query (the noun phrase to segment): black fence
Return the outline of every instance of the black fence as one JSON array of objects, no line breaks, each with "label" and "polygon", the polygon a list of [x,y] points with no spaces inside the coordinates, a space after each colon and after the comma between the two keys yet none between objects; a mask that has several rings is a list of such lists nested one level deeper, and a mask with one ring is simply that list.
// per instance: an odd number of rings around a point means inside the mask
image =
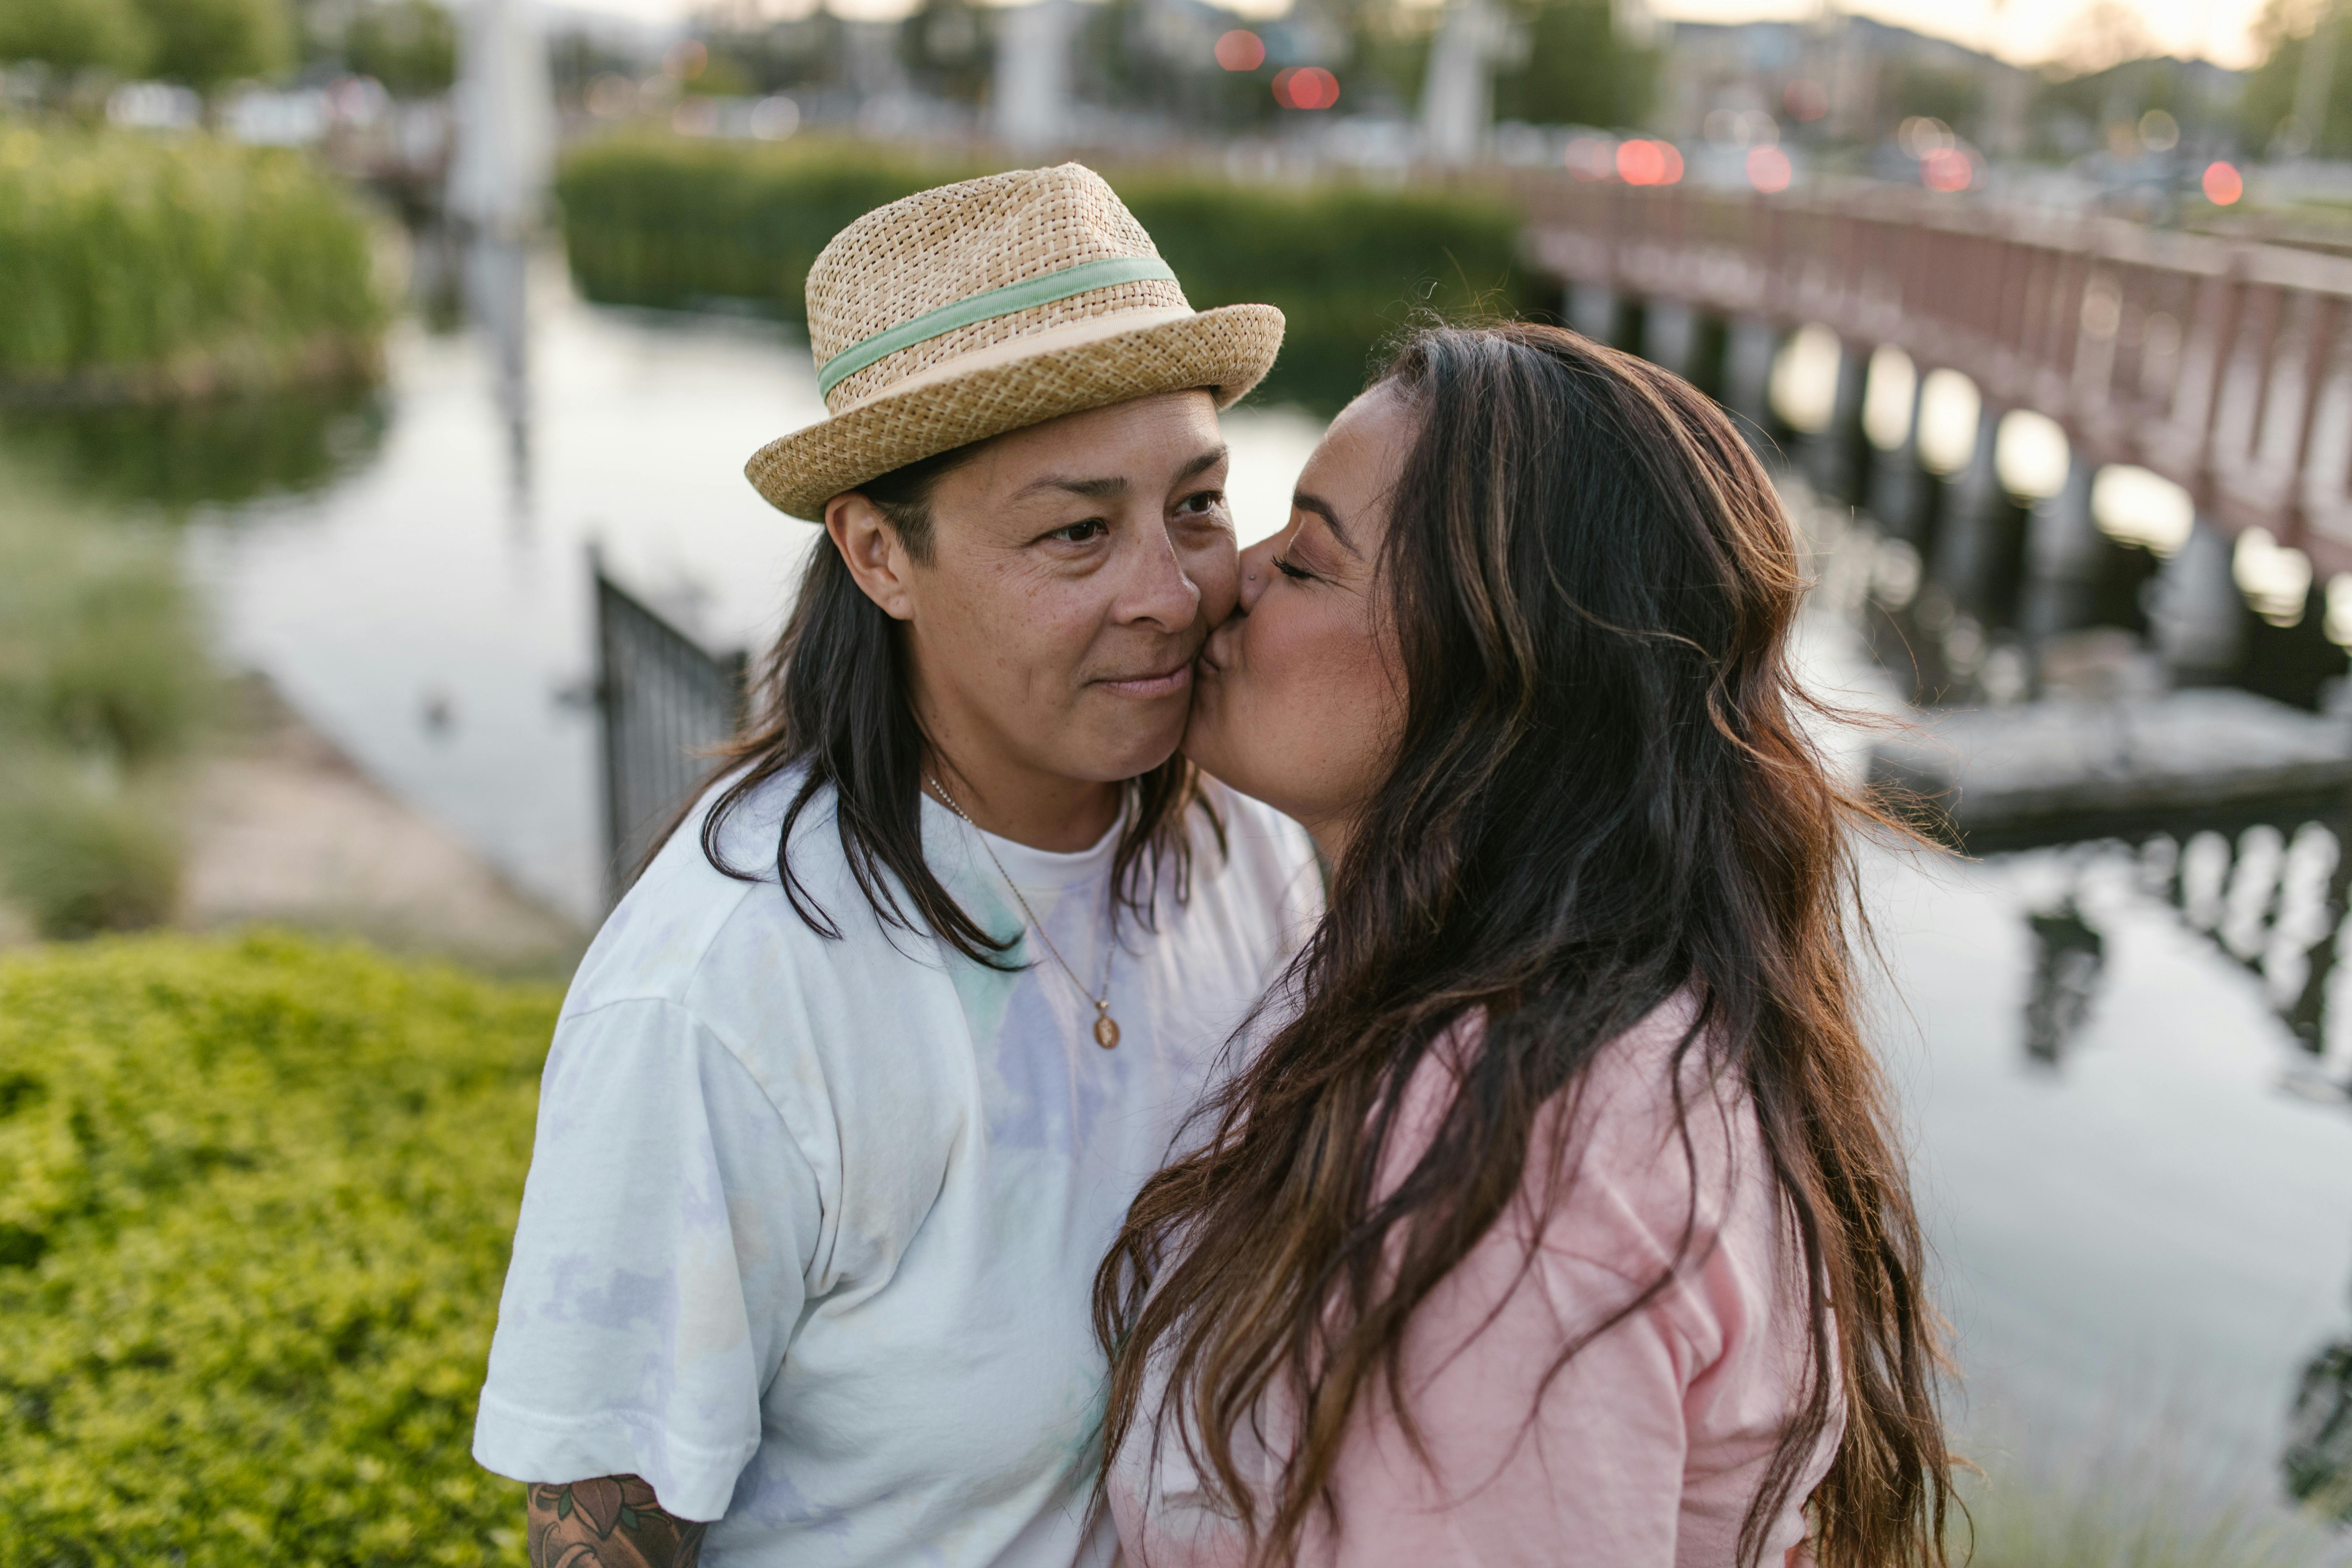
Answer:
[{"label": "black fence", "polygon": [[597,638],[597,700],[601,731],[608,903],[625,891],[654,839],[711,773],[714,750],[732,737],[742,717],[747,664],[744,652],[715,656],[611,580],[592,554]]}]

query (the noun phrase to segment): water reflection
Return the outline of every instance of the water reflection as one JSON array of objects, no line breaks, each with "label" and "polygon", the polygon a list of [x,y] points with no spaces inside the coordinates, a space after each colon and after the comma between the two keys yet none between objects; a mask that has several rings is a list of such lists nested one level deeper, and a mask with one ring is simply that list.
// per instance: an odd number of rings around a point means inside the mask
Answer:
[{"label": "water reflection", "polygon": [[2304,1367],[2290,1416],[2288,1440],[2281,1462],[2284,1487],[2290,1498],[2352,1522],[2352,1339],[2340,1339],[2323,1347]]},{"label": "water reflection", "polygon": [[2054,1068],[2087,1017],[2105,965],[2105,942],[2101,932],[2085,921],[2071,892],[2052,911],[2028,910],[2027,922],[2034,941],[2034,964],[2025,1012],[2025,1049],[2029,1059]]},{"label": "water reflection", "polygon": [[510,523],[520,528],[529,527],[533,487],[529,336],[530,247],[515,238],[483,236],[467,247],[464,272],[468,314],[488,352],[493,376],[493,397],[505,437],[507,509]]},{"label": "water reflection", "polygon": [[[2271,1007],[2308,1055],[2333,1062],[2346,1054],[2331,1026],[2331,1002],[2352,880],[2352,858],[2339,850],[2347,818],[2340,815],[2328,821],[2256,823],[2235,833],[2215,830],[2154,835],[2139,844],[2072,845],[2059,853],[2066,878],[2024,914],[2034,956],[2022,1027],[2026,1058],[2047,1068],[2060,1065],[2092,1009],[2105,967],[2105,935],[2078,902],[2079,888],[2102,854],[2127,856],[2140,889],[2164,900],[2185,924],[2260,980]],[[2352,1092],[2351,1079],[2338,1088]]]},{"label": "water reflection", "polygon": [[11,458],[43,469],[79,492],[110,503],[158,507],[171,513],[316,492],[362,468],[373,457],[384,438],[389,409],[381,387],[344,384],[278,393],[149,405],[12,409],[0,418],[0,445]]}]

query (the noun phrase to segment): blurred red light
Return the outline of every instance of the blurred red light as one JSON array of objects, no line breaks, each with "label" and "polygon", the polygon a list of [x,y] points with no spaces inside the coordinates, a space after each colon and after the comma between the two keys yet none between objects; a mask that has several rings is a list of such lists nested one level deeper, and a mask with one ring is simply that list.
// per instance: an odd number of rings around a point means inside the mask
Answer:
[{"label": "blurred red light", "polygon": [[1618,174],[1630,185],[1650,185],[1666,183],[1666,161],[1662,144],[1649,140],[1634,139],[1620,143],[1615,155]]},{"label": "blurred red light", "polygon": [[1272,90],[1277,103],[1286,108],[1306,110],[1326,110],[1336,104],[1339,96],[1339,83],[1333,74],[1320,67],[1290,68],[1277,73],[1273,82]]},{"label": "blurred red light", "polygon": [[1660,184],[1672,184],[1679,183],[1685,174],[1685,163],[1679,152],[1672,143],[1661,142],[1656,143],[1663,163]]},{"label": "blurred red light", "polygon": [[1775,194],[1788,189],[1792,176],[1792,166],[1787,154],[1776,146],[1759,146],[1750,149],[1746,159],[1746,175],[1751,186],[1759,192]]},{"label": "blurred red light", "polygon": [[1237,29],[1224,33],[1214,44],[1214,57],[1219,66],[1227,71],[1239,72],[1255,70],[1264,62],[1266,51],[1263,40],[1251,31]]},{"label": "blurred red light", "polygon": [[1965,151],[1952,146],[1930,150],[1920,161],[1920,178],[1929,189],[1946,193],[1964,191],[1974,183],[1976,171],[1973,158]]},{"label": "blurred red light", "polygon": [[2207,199],[2218,205],[2234,205],[2243,195],[2244,181],[2239,171],[2228,162],[2215,161],[2203,171],[2201,184]]},{"label": "blurred red light", "polygon": [[1790,82],[1784,91],[1784,106],[1791,117],[1801,122],[1809,122],[1820,120],[1826,114],[1828,106],[1826,92],[1820,84],[1811,80],[1800,79]]}]

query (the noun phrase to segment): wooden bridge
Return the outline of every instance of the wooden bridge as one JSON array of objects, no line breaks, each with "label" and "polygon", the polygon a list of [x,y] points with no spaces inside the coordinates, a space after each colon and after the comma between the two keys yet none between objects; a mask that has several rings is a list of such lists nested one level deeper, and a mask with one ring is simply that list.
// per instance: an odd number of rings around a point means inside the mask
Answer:
[{"label": "wooden bridge", "polygon": [[[2225,534],[2258,526],[2309,556],[2320,577],[2352,570],[2352,357],[2346,345],[2352,258],[2090,218],[1966,205],[1927,192],[1872,184],[1780,197],[1576,181],[1552,174],[1520,184],[1533,260],[1572,284],[1757,328],[1824,324],[1847,348],[1839,416],[1859,425],[1863,368],[1877,344],[1901,347],[1921,370],[1958,369],[1979,386],[1987,416],[2022,407],[2051,416],[2066,431],[2077,464],[2143,466],[2185,488],[2202,520]],[[1727,401],[1761,400],[1760,373],[1734,342]]]}]

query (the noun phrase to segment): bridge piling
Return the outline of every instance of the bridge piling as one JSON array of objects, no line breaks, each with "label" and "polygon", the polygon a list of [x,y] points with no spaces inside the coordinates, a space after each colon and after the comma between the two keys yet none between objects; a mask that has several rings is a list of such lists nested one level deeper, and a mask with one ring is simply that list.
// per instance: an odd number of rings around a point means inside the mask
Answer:
[{"label": "bridge piling", "polygon": [[1620,307],[1617,291],[1604,281],[1571,280],[1567,290],[1565,313],[1570,328],[1598,342],[1614,343]]},{"label": "bridge piling", "polygon": [[1918,514],[1926,479],[1920,466],[1919,441],[1921,410],[1924,401],[1925,378],[1915,376],[1909,401],[1909,411],[1902,440],[1892,449],[1874,452],[1865,507],[1890,534],[1916,545],[1923,531]]},{"label": "bridge piling", "polygon": [[2246,607],[2233,577],[2231,539],[2209,517],[2200,514],[2180,549],[2160,570],[2152,585],[2148,607],[2153,642],[2177,684],[2184,686],[2225,682],[2239,668],[2244,648]]},{"label": "bridge piling", "polygon": [[1771,428],[1769,391],[1773,363],[1779,350],[1780,331],[1769,318],[1749,315],[1734,318],[1727,330],[1725,360],[1723,402],[1741,424],[1752,443],[1759,441]]},{"label": "bridge piling", "polygon": [[1989,405],[1979,416],[1972,452],[1964,468],[1943,482],[1941,512],[1929,574],[1962,612],[1982,619],[1989,608],[1988,593],[1999,571],[1995,556],[2000,543],[1994,510],[2006,501],[1995,464],[1999,417]]},{"label": "bridge piling", "polygon": [[1642,357],[1688,380],[1694,369],[1699,331],[1698,313],[1693,306],[1678,301],[1658,300],[1648,303],[1644,314],[1644,335],[1641,349]]},{"label": "bridge piling", "polygon": [[2078,450],[2072,455],[2066,480],[2058,493],[2035,502],[2030,512],[2027,537],[2027,582],[2021,619],[2026,637],[2035,643],[2093,625],[2096,617],[2095,601],[2104,542],[2093,514],[2091,500],[2098,467]]}]

